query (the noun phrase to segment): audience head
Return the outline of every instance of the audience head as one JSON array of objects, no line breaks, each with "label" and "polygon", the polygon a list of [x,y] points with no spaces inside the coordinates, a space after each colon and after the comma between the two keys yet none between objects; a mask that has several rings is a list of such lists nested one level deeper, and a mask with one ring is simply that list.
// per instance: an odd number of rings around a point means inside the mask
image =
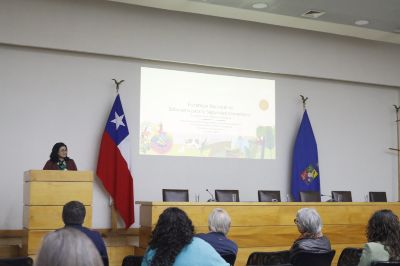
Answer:
[{"label": "audience head", "polygon": [[64,205],[62,214],[62,218],[65,225],[82,225],[84,221],[86,213],[85,207],[84,206],[81,202],[77,201],[70,201]]},{"label": "audience head", "polygon": [[219,232],[224,234],[225,236],[229,231],[231,223],[231,219],[227,212],[224,210],[220,208],[215,208],[210,214],[208,218],[208,222],[209,230],[213,232]]},{"label": "audience head", "polygon": [[321,219],[318,213],[315,209],[311,208],[301,208],[297,213],[295,221],[296,224],[300,233],[303,234],[307,234],[311,236],[315,236],[315,237],[321,234],[322,228],[322,224]]},{"label": "audience head", "polygon": [[64,143],[60,142],[54,144],[50,156],[50,160],[56,163],[57,162],[61,159],[66,160],[66,161],[70,159],[69,158],[67,155],[68,150],[66,145]]},{"label": "audience head", "polygon": [[194,233],[194,228],[191,221],[185,212],[178,208],[172,207],[167,209],[160,215],[157,223],[152,233],[151,239],[149,243],[149,247],[155,250],[155,254],[152,260],[151,266],[157,266],[161,265],[166,266],[172,266],[176,257],[184,247],[192,241]]},{"label": "audience head", "polygon": [[398,216],[390,210],[385,209],[377,211],[373,214],[369,220],[366,233],[368,242],[379,242],[386,246],[389,253],[391,259],[399,259],[400,253],[400,225]]},{"label": "audience head", "polygon": [[35,266],[104,266],[98,251],[91,240],[83,233],[76,229],[72,228],[64,228],[47,234],[44,239],[36,261]]}]

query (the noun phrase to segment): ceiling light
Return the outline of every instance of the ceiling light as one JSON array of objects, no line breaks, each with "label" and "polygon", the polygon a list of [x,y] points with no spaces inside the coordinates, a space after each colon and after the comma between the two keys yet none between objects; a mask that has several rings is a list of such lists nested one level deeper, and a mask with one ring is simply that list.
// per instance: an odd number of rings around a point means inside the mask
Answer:
[{"label": "ceiling light", "polygon": [[367,20],[358,20],[354,22],[356,25],[361,26],[368,25],[369,23],[369,21]]},{"label": "ceiling light", "polygon": [[255,9],[263,9],[268,7],[269,6],[265,3],[261,2],[257,3],[255,3],[251,6]]}]

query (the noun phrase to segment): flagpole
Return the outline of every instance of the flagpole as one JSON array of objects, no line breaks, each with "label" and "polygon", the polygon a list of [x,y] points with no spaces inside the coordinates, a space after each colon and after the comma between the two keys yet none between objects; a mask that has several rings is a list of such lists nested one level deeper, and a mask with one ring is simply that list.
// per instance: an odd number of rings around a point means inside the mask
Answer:
[{"label": "flagpole", "polygon": [[400,140],[399,135],[400,137],[400,131],[399,122],[400,122],[399,118],[399,114],[400,106],[393,105],[395,109],[396,113],[396,119],[397,137],[397,148],[389,148],[390,150],[397,151],[397,155],[398,173],[398,199],[400,202]]},{"label": "flagpole", "polygon": [[[114,233],[116,233],[118,228],[118,214],[114,204],[114,202],[111,196],[110,195],[110,200],[111,218],[111,231]],[[115,79],[111,79],[114,81],[115,85],[116,94],[118,95],[119,94],[120,84],[121,84],[125,81],[123,80],[118,81]]]}]

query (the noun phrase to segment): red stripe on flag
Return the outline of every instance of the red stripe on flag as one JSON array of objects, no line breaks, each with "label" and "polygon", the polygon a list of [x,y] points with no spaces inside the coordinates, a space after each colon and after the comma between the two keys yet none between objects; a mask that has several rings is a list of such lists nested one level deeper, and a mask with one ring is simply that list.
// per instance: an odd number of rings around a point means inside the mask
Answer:
[{"label": "red stripe on flag", "polygon": [[97,174],[104,186],[111,196],[113,198],[115,206],[120,215],[123,219],[125,223],[125,227],[128,228],[134,223],[134,210],[133,187],[133,179],[127,164],[120,151],[107,132],[104,132],[102,138],[99,154],[99,157],[97,167]]}]

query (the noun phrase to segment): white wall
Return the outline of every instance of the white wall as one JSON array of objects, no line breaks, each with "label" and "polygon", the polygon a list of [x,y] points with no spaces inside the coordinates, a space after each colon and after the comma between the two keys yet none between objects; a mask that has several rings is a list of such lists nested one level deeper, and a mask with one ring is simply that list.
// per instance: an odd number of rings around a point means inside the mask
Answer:
[{"label": "white wall", "polygon": [[[16,229],[22,227],[22,172],[27,169],[40,169],[48,157],[52,145],[58,141],[65,141],[79,169],[95,169],[99,143],[106,119],[115,95],[111,78],[119,78],[127,80],[120,91],[132,136],[133,166],[135,189],[135,200],[161,200],[161,188],[170,187],[188,188],[192,195],[199,192],[202,201],[208,199],[205,188],[239,188],[242,201],[255,201],[258,188],[280,189],[284,196],[289,189],[291,151],[302,113],[299,93],[309,97],[308,110],[319,148],[322,191],[328,194],[331,190],[352,189],[354,200],[363,201],[368,190],[386,190],[390,200],[396,200],[397,194],[396,156],[386,149],[396,144],[393,104],[399,103],[400,96],[398,88],[291,76],[152,62],[135,59],[5,45],[0,45],[0,122],[1,126],[0,152],[0,229]],[[0,5],[0,42],[4,43],[111,54],[241,68],[261,69],[279,73],[299,74],[394,85],[400,85],[399,46],[285,29],[263,25],[161,11],[93,1],[17,1],[3,1]],[[139,70],[142,65],[158,66],[276,79],[277,159],[269,161],[146,156],[138,156],[138,148],[140,81]],[[109,226],[109,214],[106,194],[100,185],[96,184],[94,196],[93,227],[100,228]],[[307,64],[302,60],[313,54],[337,60]],[[267,50],[265,55],[256,50],[266,43],[273,43],[274,51]],[[210,40],[216,41],[216,45],[210,45]],[[328,39],[330,48],[324,47]],[[195,28],[195,35],[189,32]]]}]

